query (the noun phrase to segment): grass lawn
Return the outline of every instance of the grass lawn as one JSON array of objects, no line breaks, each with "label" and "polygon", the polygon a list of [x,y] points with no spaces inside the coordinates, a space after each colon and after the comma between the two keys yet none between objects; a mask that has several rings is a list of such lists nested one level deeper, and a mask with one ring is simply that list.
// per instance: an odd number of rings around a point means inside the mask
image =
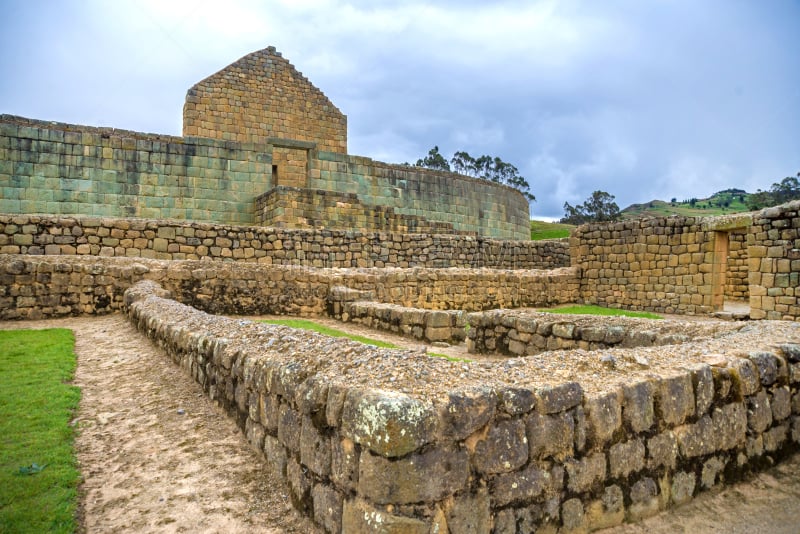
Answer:
[{"label": "grass lawn", "polygon": [[542,221],[532,220],[530,221],[531,233],[531,240],[553,239],[569,237],[571,228],[572,229],[576,227],[572,225],[559,223],[551,223]]},{"label": "grass lawn", "polygon": [[72,332],[64,329],[0,331],[0,532],[74,532],[78,475],[73,448],[74,430],[69,424],[80,397],[79,389],[69,384],[75,370],[74,339]]},{"label": "grass lawn", "polygon": [[541,312],[561,314],[581,314],[590,315],[613,316],[622,316],[655,319],[662,319],[663,317],[657,314],[648,312],[640,312],[608,308],[591,305],[574,305],[560,308],[546,309],[540,309]]},{"label": "grass lawn", "polygon": [[[394,344],[356,335],[350,334],[309,320],[297,319],[288,319],[286,320],[260,320],[264,323],[281,325],[304,330],[309,330],[333,337],[344,337],[358,342],[383,348],[397,349],[401,348]],[[428,356],[445,358],[450,361],[457,361],[468,362],[471,360],[451,357],[446,355],[435,353],[428,353]]]}]

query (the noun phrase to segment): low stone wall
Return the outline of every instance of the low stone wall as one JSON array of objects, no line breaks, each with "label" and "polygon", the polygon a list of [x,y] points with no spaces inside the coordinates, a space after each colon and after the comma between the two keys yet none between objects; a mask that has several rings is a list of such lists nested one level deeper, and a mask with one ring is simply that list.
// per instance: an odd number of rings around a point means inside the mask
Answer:
[{"label": "low stone wall", "polygon": [[[474,353],[499,353],[511,356],[524,356],[546,351],[579,349],[596,350],[617,347],[629,348],[679,344],[707,337],[733,328],[726,324],[643,319],[627,317],[606,317],[542,313],[524,310],[492,310],[492,311],[468,314],[466,321],[470,326],[468,334],[468,351]],[[611,366],[615,363],[610,357],[605,363]]]},{"label": "low stone wall", "polygon": [[213,313],[252,315],[262,314],[323,315],[330,309],[331,289],[340,286],[371,294],[376,301],[429,310],[457,310],[476,311],[499,307],[544,306],[572,302],[577,297],[578,281],[575,271],[568,268],[551,271],[516,271],[479,269],[325,269],[232,262],[200,261],[167,261],[138,258],[111,258],[91,256],[40,256],[0,254],[0,319],[34,319],[72,315],[110,313],[119,310],[123,292],[139,280],[153,280],[159,282],[182,302]]},{"label": "low stone wall", "polygon": [[747,231],[732,232],[729,235],[729,252],[726,275],[726,282],[724,290],[725,300],[749,302],[749,288],[748,284],[749,268],[747,242]]},{"label": "low stone wall", "polygon": [[753,229],[747,236],[749,263],[749,288],[751,312],[751,319],[769,319],[800,320],[800,201],[795,201],[784,205],[766,209],[753,215]]},{"label": "low stone wall", "polygon": [[461,310],[441,311],[432,311],[389,304],[365,301],[357,301],[344,303],[341,315],[333,317],[344,322],[351,322],[375,329],[387,331],[420,340],[431,342],[438,342],[459,343],[466,338],[466,314]]},{"label": "low stone wall", "polygon": [[294,505],[330,532],[583,532],[637,520],[691,499],[697,493],[737,478],[796,449],[800,438],[800,327],[795,323],[757,323],[703,343],[704,351],[679,350],[680,356],[661,361],[658,356],[664,347],[636,348],[651,364],[644,371],[636,365],[632,351],[609,349],[620,363],[611,371],[577,351],[550,353],[503,362],[451,362],[417,353],[380,349],[280,327],[210,316],[166,298],[166,292],[153,283],[128,290],[125,300],[130,319],[194,377],[233,416],[251,443],[287,481]]},{"label": "low stone wall", "polygon": [[163,220],[23,215],[0,215],[0,254],[63,255],[92,255],[173,260],[210,259],[252,262],[268,265],[297,265],[322,268],[419,267],[444,268],[450,267],[516,269],[551,269],[569,266],[569,243],[565,240],[535,241],[507,241],[468,236],[388,233],[367,233],[338,230],[297,230]]}]

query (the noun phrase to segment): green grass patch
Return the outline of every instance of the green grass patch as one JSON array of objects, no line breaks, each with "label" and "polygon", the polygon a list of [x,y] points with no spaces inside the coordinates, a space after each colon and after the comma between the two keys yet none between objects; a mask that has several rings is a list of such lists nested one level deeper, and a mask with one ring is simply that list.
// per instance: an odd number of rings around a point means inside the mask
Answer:
[{"label": "green grass patch", "polygon": [[79,388],[70,385],[76,365],[73,332],[63,329],[0,331],[0,532],[72,532],[76,529],[75,518],[79,475],[73,450],[74,430],[69,424],[80,398]]},{"label": "green grass patch", "polygon": [[663,317],[657,314],[648,312],[640,312],[617,309],[607,308],[591,305],[574,305],[560,308],[546,309],[540,309],[541,312],[560,314],[578,314],[589,315],[612,316],[622,316],[643,318],[652,319],[662,319]]},{"label": "green grass patch", "polygon": [[361,336],[350,334],[309,320],[297,319],[287,319],[285,320],[265,320],[259,321],[269,324],[273,324],[286,326],[298,329],[309,330],[332,337],[344,337],[364,344],[376,346],[382,348],[390,348],[394,349],[401,348],[393,344]]},{"label": "green grass patch", "polygon": [[[297,319],[287,319],[285,320],[261,320],[262,323],[281,325],[304,330],[309,330],[333,337],[344,337],[364,344],[376,346],[382,348],[398,349],[403,348],[394,344],[377,340],[362,336],[350,334],[309,320]],[[456,362],[470,362],[471,360],[449,356],[437,353],[426,353],[432,357],[437,357]]]},{"label": "green grass patch", "polygon": [[569,237],[571,228],[572,229],[576,227],[568,224],[544,222],[545,221],[530,220],[531,236],[531,240],[556,239]]}]

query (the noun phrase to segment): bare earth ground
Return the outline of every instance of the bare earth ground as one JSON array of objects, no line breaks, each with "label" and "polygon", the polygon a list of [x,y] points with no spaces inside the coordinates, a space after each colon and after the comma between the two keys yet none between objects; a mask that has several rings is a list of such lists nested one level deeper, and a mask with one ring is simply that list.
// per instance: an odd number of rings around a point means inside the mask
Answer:
[{"label": "bare earth ground", "polygon": [[[82,526],[88,532],[124,531],[129,532],[320,532],[313,524],[292,509],[284,483],[264,465],[233,422],[203,394],[199,386],[131,326],[122,315],[104,317],[17,322],[0,322],[0,328],[68,328],[75,331],[78,362],[75,384],[83,390],[76,422],[79,431],[75,446],[83,478],[81,497]],[[611,534],[709,533],[771,533],[786,534],[800,532],[800,454],[779,465],[725,491],[705,493],[688,504],[639,523],[606,530]],[[344,330],[416,348],[420,343],[353,325],[314,319]],[[462,346],[449,348],[431,347],[428,351],[469,358]]]}]

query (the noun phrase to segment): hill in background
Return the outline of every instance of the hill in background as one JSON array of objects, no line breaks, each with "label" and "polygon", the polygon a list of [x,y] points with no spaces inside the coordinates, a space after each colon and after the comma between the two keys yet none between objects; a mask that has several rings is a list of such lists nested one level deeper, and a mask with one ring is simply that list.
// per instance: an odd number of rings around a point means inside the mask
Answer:
[{"label": "hill in background", "polygon": [[675,198],[670,201],[654,200],[647,203],[631,205],[621,211],[622,219],[631,219],[645,217],[652,217],[676,215],[705,217],[749,211],[747,204],[750,193],[740,189],[727,189],[718,192],[707,198],[699,199],[695,198],[679,200]]}]

